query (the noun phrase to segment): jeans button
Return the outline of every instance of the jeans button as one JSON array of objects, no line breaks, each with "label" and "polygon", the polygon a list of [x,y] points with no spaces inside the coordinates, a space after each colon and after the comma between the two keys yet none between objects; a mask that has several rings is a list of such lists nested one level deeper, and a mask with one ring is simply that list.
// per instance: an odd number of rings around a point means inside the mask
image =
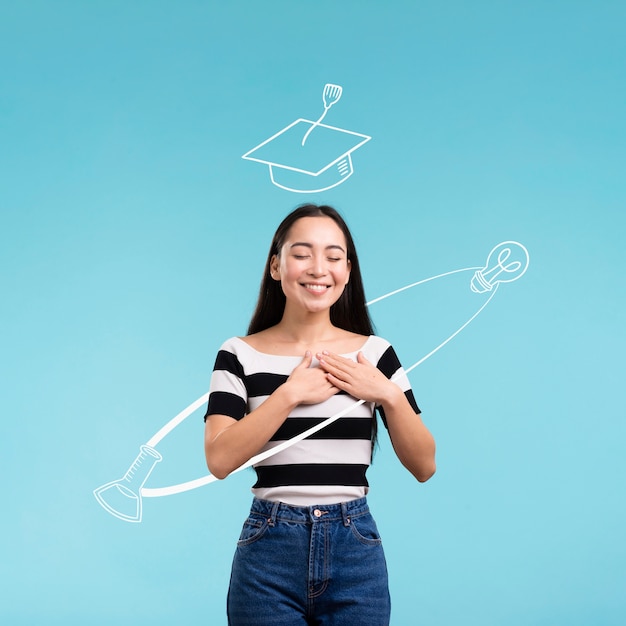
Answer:
[{"label": "jeans button", "polygon": [[319,509],[315,509],[313,512],[314,516],[318,518],[321,517],[322,513]]}]

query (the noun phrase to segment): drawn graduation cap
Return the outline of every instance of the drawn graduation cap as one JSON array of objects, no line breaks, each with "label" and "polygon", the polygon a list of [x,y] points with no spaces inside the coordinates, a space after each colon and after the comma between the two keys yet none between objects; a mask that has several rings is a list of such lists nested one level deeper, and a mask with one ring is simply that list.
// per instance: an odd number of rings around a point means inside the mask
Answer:
[{"label": "drawn graduation cap", "polygon": [[325,111],[316,122],[301,118],[297,120],[245,154],[242,158],[268,164],[271,181],[275,185],[286,190],[298,193],[321,192],[341,184],[354,173],[351,154],[372,138],[366,135],[320,123],[331,106],[341,98],[342,86],[326,83],[322,96]]},{"label": "drawn graduation cap", "polygon": [[[267,164],[269,166],[270,178],[273,184],[285,190],[300,193],[311,193],[325,191],[340,184],[353,174],[352,153],[370,140],[370,136],[300,118],[245,154],[241,158]],[[306,133],[312,129],[303,146],[302,142]]]}]

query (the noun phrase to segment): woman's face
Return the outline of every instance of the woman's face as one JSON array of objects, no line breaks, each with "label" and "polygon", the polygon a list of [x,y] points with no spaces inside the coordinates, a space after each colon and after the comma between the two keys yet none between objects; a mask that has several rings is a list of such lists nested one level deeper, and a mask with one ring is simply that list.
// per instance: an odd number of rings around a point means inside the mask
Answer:
[{"label": "woman's face", "polygon": [[294,223],[289,231],[278,256],[272,257],[270,268],[272,279],[280,281],[287,301],[287,307],[295,307],[308,312],[316,312],[328,309],[339,299],[350,277],[350,262],[347,258],[347,246],[343,232],[332,218],[324,217],[302,217]]}]

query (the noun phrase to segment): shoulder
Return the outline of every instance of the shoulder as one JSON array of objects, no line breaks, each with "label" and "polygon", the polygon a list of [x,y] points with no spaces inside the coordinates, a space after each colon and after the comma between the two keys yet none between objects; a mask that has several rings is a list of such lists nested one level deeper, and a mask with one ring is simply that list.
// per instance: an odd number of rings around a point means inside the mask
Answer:
[{"label": "shoulder", "polygon": [[225,355],[234,358],[243,365],[272,356],[269,354],[265,354],[260,350],[255,342],[250,340],[250,336],[242,337],[234,336],[223,342],[218,351],[218,355]]},{"label": "shoulder", "polygon": [[232,374],[243,378],[244,372],[245,354],[243,354],[242,349],[246,345],[237,337],[231,337],[222,343],[217,353],[214,366],[214,371],[226,371]]},{"label": "shoulder", "polygon": [[391,348],[393,350],[391,344],[385,339],[376,335],[370,335],[365,342],[363,346],[362,351],[369,360],[369,355],[375,355],[382,356],[385,352]]},{"label": "shoulder", "polygon": [[236,356],[245,352],[246,347],[249,347],[241,338],[237,337],[231,337],[223,342],[220,347],[218,353],[224,353],[224,352],[232,354]]},{"label": "shoulder", "polygon": [[395,350],[389,341],[376,335],[371,335],[362,350],[363,354],[370,362],[374,364],[389,377],[395,374],[402,366]]}]

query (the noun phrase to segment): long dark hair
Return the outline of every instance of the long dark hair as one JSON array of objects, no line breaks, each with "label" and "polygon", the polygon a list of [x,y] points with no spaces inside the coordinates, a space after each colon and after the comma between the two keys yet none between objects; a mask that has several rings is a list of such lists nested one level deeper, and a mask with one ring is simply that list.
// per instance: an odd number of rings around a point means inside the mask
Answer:
[{"label": "long dark hair", "polygon": [[248,328],[248,334],[259,332],[278,324],[281,320],[284,312],[286,300],[279,281],[274,280],[270,274],[270,266],[273,255],[278,255],[293,224],[298,220],[305,217],[330,217],[344,233],[347,247],[347,258],[351,265],[350,278],[339,300],[330,307],[330,320],[333,325],[342,329],[364,335],[374,334],[374,328],[368,312],[357,253],[351,234],[345,221],[335,209],[326,205],[305,204],[298,207],[283,219],[275,233],[269,251],[259,292],[258,300]]},{"label": "long dark hair", "polygon": [[[337,210],[327,205],[304,204],[298,207],[283,219],[275,233],[272,241],[265,266],[257,303],[248,328],[248,334],[256,333],[276,325],[281,321],[285,307],[286,299],[279,281],[274,280],[269,272],[273,255],[278,255],[293,224],[302,217],[329,217],[338,225],[345,237],[347,248],[347,258],[351,265],[350,278],[340,298],[330,308],[330,319],[332,324],[345,330],[369,336],[374,333],[374,327],[368,312],[356,248],[348,226]],[[372,419],[371,439],[372,443],[372,460],[377,441],[377,422],[375,414]]]}]

